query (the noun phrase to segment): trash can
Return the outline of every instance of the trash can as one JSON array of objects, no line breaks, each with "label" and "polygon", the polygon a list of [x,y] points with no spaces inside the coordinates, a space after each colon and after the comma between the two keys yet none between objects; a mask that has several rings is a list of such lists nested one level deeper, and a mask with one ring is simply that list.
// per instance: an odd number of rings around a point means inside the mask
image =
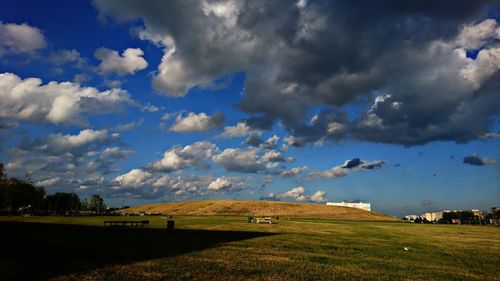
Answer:
[{"label": "trash can", "polygon": [[167,232],[172,232],[174,231],[174,227],[175,223],[173,220],[168,220],[167,223]]}]

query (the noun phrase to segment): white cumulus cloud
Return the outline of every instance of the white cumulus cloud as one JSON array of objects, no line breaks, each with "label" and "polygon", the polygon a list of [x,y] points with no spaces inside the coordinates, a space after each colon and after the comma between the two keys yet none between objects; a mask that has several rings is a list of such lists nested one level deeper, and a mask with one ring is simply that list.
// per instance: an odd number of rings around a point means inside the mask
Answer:
[{"label": "white cumulus cloud", "polygon": [[325,195],[326,197],[326,192],[322,191],[318,191],[316,192],[310,196],[310,200],[314,202],[322,202],[326,201]]},{"label": "white cumulus cloud", "polygon": [[231,138],[236,137],[241,137],[256,133],[261,133],[258,131],[253,129],[244,122],[239,122],[234,126],[225,126],[224,131],[221,135],[221,137]]},{"label": "white cumulus cloud", "polygon": [[54,185],[60,181],[60,178],[58,177],[53,177],[55,178],[50,178],[46,179],[36,182],[36,184],[34,185],[39,186],[46,187]]},{"label": "white cumulus cloud", "polygon": [[281,175],[285,177],[290,177],[298,175],[302,173],[309,168],[308,167],[306,164],[306,166],[300,167],[295,167],[288,170],[287,170],[280,172],[280,176]]},{"label": "white cumulus cloud", "polygon": [[229,189],[234,185],[232,183],[228,178],[224,177],[220,177],[212,181],[208,186],[208,190],[213,191],[217,191]]},{"label": "white cumulus cloud", "polygon": [[87,120],[82,116],[85,114],[102,114],[114,112],[121,110],[124,106],[134,104],[127,91],[119,89],[113,89],[102,92],[95,88],[91,87],[81,87],[79,84],[71,82],[63,82],[59,83],[53,81],[43,85],[41,79],[37,78],[29,78],[23,79],[16,75],[11,73],[1,73],[0,78],[0,117],[44,123],[65,124],[84,124]]},{"label": "white cumulus cloud", "polygon": [[42,145],[49,150],[67,151],[77,147],[80,147],[87,144],[102,141],[109,137],[106,130],[98,130],[86,129],[81,131],[76,135],[65,135],[59,134],[49,135],[45,144]]},{"label": "white cumulus cloud", "polygon": [[212,117],[203,112],[196,114],[191,112],[186,116],[180,114],[177,116],[174,123],[170,128],[171,131],[181,133],[190,133],[205,132],[216,129],[221,128],[224,122],[224,116],[221,112],[216,112]]},{"label": "white cumulus cloud", "polygon": [[42,32],[37,28],[29,25],[25,23],[19,24],[9,23],[5,23],[0,22],[0,57],[7,54],[19,54],[23,53],[32,54],[36,51],[40,49],[45,48],[47,44],[44,36]]},{"label": "white cumulus cloud", "polygon": [[44,138],[34,141],[25,140],[20,146],[19,148],[26,151],[45,153],[51,155],[61,155],[68,153],[74,156],[80,156],[87,153],[95,153],[95,149],[102,147],[110,143],[118,141],[120,137],[118,134],[108,134],[107,130],[99,130],[85,129],[75,134],[50,134]]},{"label": "white cumulus cloud", "polygon": [[212,160],[216,163],[224,167],[226,171],[238,172],[247,173],[259,173],[265,171],[266,167],[264,163],[260,158],[258,154],[259,150],[257,149],[251,149],[241,150],[233,148],[228,148],[221,153],[213,157]]},{"label": "white cumulus cloud", "polygon": [[101,72],[105,74],[115,73],[121,76],[131,74],[133,74],[138,71],[145,69],[148,65],[147,61],[143,58],[144,52],[139,48],[128,48],[122,52],[121,56],[117,51],[105,48],[98,48],[94,54],[97,59],[101,61],[98,67]]},{"label": "white cumulus cloud", "polygon": [[303,186],[298,186],[281,194],[277,194],[271,193],[261,198],[265,200],[282,201],[289,201],[289,200],[293,201],[306,202],[314,202],[318,203],[326,201],[326,192],[319,190],[309,196],[305,195],[305,190]]},{"label": "white cumulus cloud", "polygon": [[500,27],[498,27],[495,19],[487,19],[475,25],[468,25],[464,26],[462,30],[457,39],[457,43],[464,48],[469,50],[478,49],[488,40],[492,38],[500,39]]},{"label": "white cumulus cloud", "polygon": [[273,150],[269,150],[271,151],[267,151],[262,157],[262,160],[269,162],[293,162],[294,160],[294,158],[290,157],[283,157],[281,153],[282,152],[280,152]]},{"label": "white cumulus cloud", "polygon": [[115,181],[121,185],[126,186],[138,187],[143,185],[150,179],[152,175],[148,172],[141,169],[132,169],[132,170],[125,174],[115,177]]},{"label": "white cumulus cloud", "polygon": [[205,141],[200,141],[184,147],[175,146],[165,152],[164,153],[163,158],[157,161],[153,162],[150,166],[153,170],[157,170],[167,172],[188,168],[195,166],[198,167],[205,167],[206,165],[205,161],[211,158],[213,154],[217,151],[217,147],[213,144]]}]

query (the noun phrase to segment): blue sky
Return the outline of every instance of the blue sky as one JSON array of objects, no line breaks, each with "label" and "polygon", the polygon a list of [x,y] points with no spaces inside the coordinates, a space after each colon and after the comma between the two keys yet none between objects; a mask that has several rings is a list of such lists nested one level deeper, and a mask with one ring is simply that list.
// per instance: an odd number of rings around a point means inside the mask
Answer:
[{"label": "blue sky", "polygon": [[50,192],[75,192],[84,197],[98,192],[115,206],[194,199],[265,199],[323,204],[327,201],[358,200],[371,202],[374,210],[396,215],[442,209],[490,208],[500,201],[499,137],[500,63],[500,44],[499,5],[458,1],[453,12],[437,3],[430,5],[382,1],[376,7],[360,6],[334,1],[263,2],[257,1],[153,1],[148,6],[139,1],[1,1],[0,6],[0,158],[10,176],[27,176]]}]

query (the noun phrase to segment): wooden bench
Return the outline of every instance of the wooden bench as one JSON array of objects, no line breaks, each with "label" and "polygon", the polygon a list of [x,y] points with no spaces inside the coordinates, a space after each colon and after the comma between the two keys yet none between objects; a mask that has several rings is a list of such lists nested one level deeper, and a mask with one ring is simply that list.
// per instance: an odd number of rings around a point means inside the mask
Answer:
[{"label": "wooden bench", "polygon": [[120,227],[127,228],[125,227],[132,228],[145,228],[145,227],[149,228],[149,220],[136,220],[132,221],[104,221],[104,226],[113,227]]}]

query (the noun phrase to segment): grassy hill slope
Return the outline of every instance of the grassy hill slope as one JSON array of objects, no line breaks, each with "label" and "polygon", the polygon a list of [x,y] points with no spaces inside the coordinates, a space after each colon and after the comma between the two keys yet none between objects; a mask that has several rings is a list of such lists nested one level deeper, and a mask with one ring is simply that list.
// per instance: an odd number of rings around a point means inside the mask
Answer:
[{"label": "grassy hill slope", "polygon": [[275,216],[299,218],[314,218],[344,220],[373,221],[390,221],[395,219],[380,213],[370,212],[354,208],[330,206],[315,204],[292,203],[282,202],[242,200],[201,200],[199,201],[191,201],[153,204],[137,206],[122,211],[126,213],[141,212],[158,213],[166,215],[174,215],[209,216],[219,215],[236,216]]}]

